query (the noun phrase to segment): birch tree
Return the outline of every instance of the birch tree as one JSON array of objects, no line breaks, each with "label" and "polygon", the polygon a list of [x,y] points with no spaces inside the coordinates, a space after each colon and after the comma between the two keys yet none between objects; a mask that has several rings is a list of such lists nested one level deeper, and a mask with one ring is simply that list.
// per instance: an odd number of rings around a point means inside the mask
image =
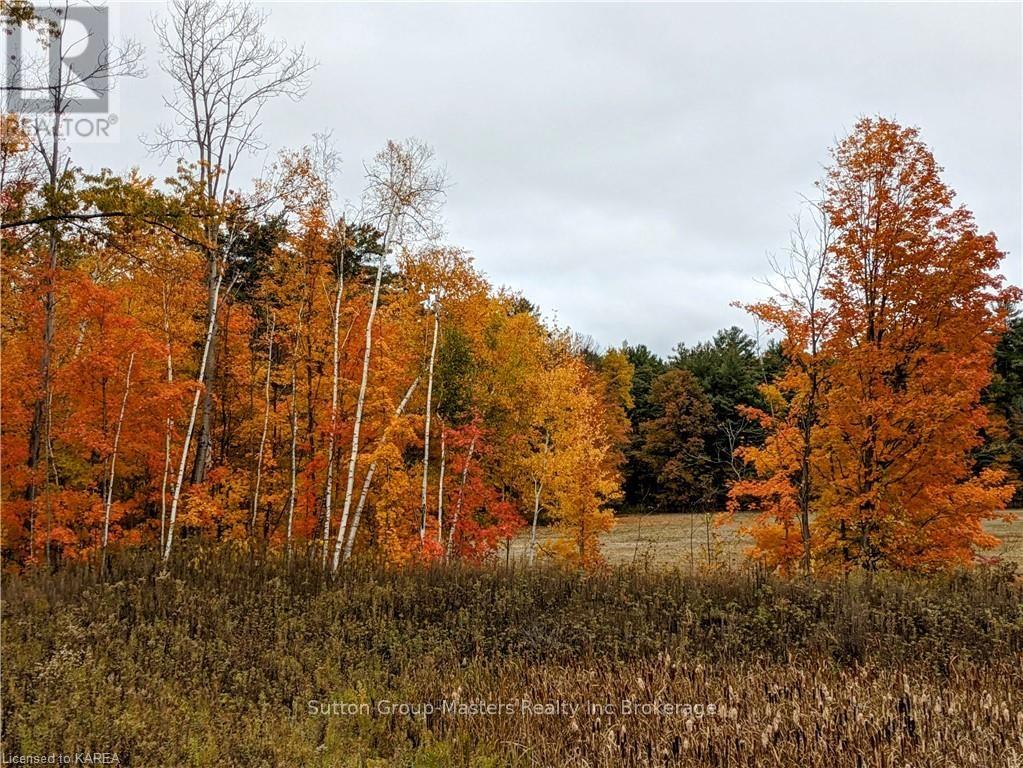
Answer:
[{"label": "birch tree", "polygon": [[[331,319],[332,323],[332,358],[331,403],[328,438],[327,467],[322,553],[322,567],[326,570],[331,532],[331,522],[333,506],[333,495],[339,388],[340,340],[340,313],[344,285],[343,274],[343,250],[340,261],[337,265],[337,275],[334,300]],[[344,534],[344,521],[343,518],[338,536],[339,542]]]},{"label": "birch tree", "polygon": [[419,536],[421,542],[425,541],[427,513],[427,501],[429,466],[429,456],[432,416],[432,401],[435,364],[440,324],[440,313],[436,297],[434,297],[433,318],[434,317],[432,343],[428,366],[428,376],[424,433],[424,443],[423,466],[421,490],[421,516]]},{"label": "birch tree", "polygon": [[443,511],[445,470],[446,456],[446,433],[442,426],[441,435],[441,441],[440,460],[438,484],[437,521],[437,540],[438,544],[443,544]]},{"label": "birch tree", "polygon": [[[172,438],[174,430],[174,416],[169,413],[165,420],[164,441],[164,463],[161,482],[161,488],[160,547],[161,551],[165,544],[167,518],[168,486],[171,482],[172,464]],[[162,315],[165,345],[165,361],[166,381],[169,386],[174,383],[173,337],[170,320],[169,300],[170,286],[167,282],[161,285]]]},{"label": "birch tree", "polygon": [[297,444],[298,422],[296,374],[296,365],[293,364],[291,376],[291,385],[289,415],[290,427],[290,473],[289,492],[287,505],[286,550],[286,558],[289,564],[291,557],[294,516],[297,492]]},{"label": "birch tree", "polygon": [[163,561],[169,560],[172,549],[178,506],[179,506],[191,441],[194,430],[200,399],[203,394],[210,348],[214,336],[217,312],[219,308],[219,299],[224,276],[221,272],[215,285],[214,296],[216,300],[213,314],[208,318],[202,357],[188,423],[183,441],[180,460],[173,494],[165,544],[163,550]]},{"label": "birch tree", "polygon": [[532,489],[532,510],[528,551],[528,562],[531,566],[534,562],[537,545],[537,529],[541,504],[541,499],[545,484],[551,473],[551,448],[550,433],[544,431],[542,448],[529,457],[529,479]]},{"label": "birch tree", "polygon": [[104,524],[102,542],[103,561],[105,565],[106,552],[109,538],[110,521],[117,455],[128,396],[131,384],[131,376],[136,354],[132,353],[129,358],[125,380],[125,386],[115,432],[110,461],[110,468],[106,491],[106,497],[104,507]]},{"label": "birch tree", "polygon": [[[356,539],[361,517],[377,467],[377,460],[372,461],[365,477],[359,498],[352,518],[351,527],[344,550],[344,560],[347,561],[351,556]],[[392,422],[386,427],[380,441],[381,445],[386,441],[390,428],[398,418],[400,418],[420,381],[418,376],[412,383],[397,407]]]},{"label": "birch tree", "polygon": [[388,253],[395,243],[408,243],[413,235],[435,236],[437,227],[437,216],[446,185],[444,173],[433,167],[433,151],[427,145],[411,138],[401,143],[390,141],[367,168],[368,183],[364,203],[368,219],[379,226],[384,235],[377,266],[371,303],[366,325],[363,364],[354,420],[343,509],[331,568],[336,571],[340,564],[346,527],[351,507],[360,446],[360,434],[369,376],[374,324],[379,302],[382,277]]},{"label": "birch tree", "polygon": [[[217,307],[221,277],[232,256],[232,245],[236,235],[222,214],[232,194],[232,180],[241,156],[267,149],[259,135],[261,111],[271,101],[282,96],[296,102],[305,94],[314,65],[301,48],[291,49],[282,41],[267,37],[264,30],[268,15],[246,2],[206,0],[171,0],[168,16],[154,22],[163,57],[161,67],[174,83],[173,94],[163,102],[172,115],[171,123],[161,126],[148,146],[166,157],[177,153],[195,162],[198,186],[204,203],[200,216],[207,248],[207,323],[212,335],[202,368],[216,371]],[[204,480],[212,444],[213,395],[209,387],[203,388],[202,417],[192,476],[194,484]]]},{"label": "birch tree", "polygon": [[264,392],[264,414],[261,437],[257,454],[255,483],[252,500],[252,516],[250,530],[254,536],[259,504],[259,499],[262,476],[262,461],[265,451],[271,406],[270,399],[273,362],[273,347],[276,318],[272,312],[268,332],[267,371],[266,372]]},{"label": "birch tree", "polygon": [[478,435],[474,432],[470,441],[461,475],[459,491],[451,524],[449,528],[448,536],[445,551],[445,561],[450,560],[454,538],[462,508],[465,493],[465,489]]}]

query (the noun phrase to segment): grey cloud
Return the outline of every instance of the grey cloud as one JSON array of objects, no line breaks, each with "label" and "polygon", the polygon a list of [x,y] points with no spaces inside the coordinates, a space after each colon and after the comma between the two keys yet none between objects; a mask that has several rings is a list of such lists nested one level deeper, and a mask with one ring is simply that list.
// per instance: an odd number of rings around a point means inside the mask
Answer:
[{"label": "grey cloud", "polygon": [[[692,343],[731,323],[753,326],[730,302],[761,296],[766,252],[783,246],[800,194],[811,194],[833,143],[860,115],[881,113],[921,127],[951,183],[985,230],[995,230],[1009,252],[1004,271],[1021,283],[1021,10],[1018,4],[426,5],[279,4],[270,5],[272,32],[306,48],[321,64],[305,101],[268,108],[263,131],[272,148],[300,146],[316,131],[332,127],[345,161],[338,183],[344,197],[357,200],[363,164],[387,138],[415,135],[432,143],[456,183],[449,195],[447,218],[451,241],[471,249],[492,280],[518,288],[571,327],[608,345],[627,337],[667,353],[678,340]],[[80,147],[79,162],[163,171],[133,138],[160,120],[161,73],[152,65],[148,82],[123,84],[121,145]],[[156,60],[147,17],[160,6],[124,5],[121,31],[141,37]],[[251,173],[263,158],[251,158]]]}]

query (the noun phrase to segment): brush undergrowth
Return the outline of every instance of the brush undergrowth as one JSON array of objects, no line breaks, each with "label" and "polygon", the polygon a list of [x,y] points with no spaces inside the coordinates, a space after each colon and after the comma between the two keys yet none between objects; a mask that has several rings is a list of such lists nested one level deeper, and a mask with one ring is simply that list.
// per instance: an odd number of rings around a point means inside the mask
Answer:
[{"label": "brush undergrowth", "polygon": [[[84,565],[3,577],[2,745],[5,756],[116,752],[121,765],[166,766],[548,765],[553,766],[1000,766],[1023,765],[1023,589],[1006,570],[990,569],[924,579],[896,575],[821,584],[775,580],[753,571],[688,574],[634,568],[587,575],[553,568],[422,568],[394,571],[358,563],[327,581],[313,562],[266,560],[224,549],[183,548],[166,574],[154,554],[135,550],[113,556],[106,575]],[[476,702],[507,704],[514,712],[469,714],[439,709]],[[522,703],[581,705],[555,714],[523,713]],[[319,707],[341,702],[367,707],[352,714],[321,714]],[[384,712],[400,703],[417,705],[417,712]]]}]

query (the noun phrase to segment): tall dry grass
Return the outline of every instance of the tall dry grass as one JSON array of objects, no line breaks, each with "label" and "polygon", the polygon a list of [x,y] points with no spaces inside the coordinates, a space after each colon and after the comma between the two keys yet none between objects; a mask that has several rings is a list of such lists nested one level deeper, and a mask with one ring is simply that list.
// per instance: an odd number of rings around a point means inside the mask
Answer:
[{"label": "tall dry grass", "polygon": [[[504,766],[1013,766],[1023,755],[1023,591],[1007,570],[986,570],[925,580],[896,576],[823,584],[778,581],[753,571],[697,574],[627,568],[589,576],[552,569],[455,568],[385,571],[364,563],[345,570],[336,581],[324,581],[314,563],[265,562],[236,552],[191,548],[165,577],[150,553],[131,552],[115,557],[105,578],[83,566],[4,578],[2,747],[5,755],[116,752],[122,766]],[[469,715],[442,709],[473,703],[508,704],[514,712]],[[364,705],[356,714],[311,714],[310,702]],[[555,714],[522,714],[520,701],[581,707]],[[383,712],[384,703],[420,705],[408,713]],[[641,714],[623,713],[623,702],[660,708]]]}]

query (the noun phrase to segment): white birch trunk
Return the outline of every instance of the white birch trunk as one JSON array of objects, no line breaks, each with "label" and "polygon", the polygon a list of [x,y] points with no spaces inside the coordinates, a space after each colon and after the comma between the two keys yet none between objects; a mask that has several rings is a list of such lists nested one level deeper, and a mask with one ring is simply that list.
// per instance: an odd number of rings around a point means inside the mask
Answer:
[{"label": "white birch trunk", "polygon": [[[534,493],[534,506],[531,527],[531,533],[528,557],[528,562],[530,566],[534,563],[537,543],[537,527],[540,502],[543,486],[543,479],[540,477],[533,477]],[[545,467],[548,456],[550,444],[550,436],[545,434],[544,453],[544,457]]]},{"label": "white birch trunk", "polygon": [[298,418],[297,411],[296,380],[296,371],[293,363],[291,381],[291,410],[290,419],[291,433],[290,456],[291,461],[290,468],[290,485],[289,494],[286,539],[286,559],[290,564],[294,513],[296,500],[297,478],[296,451]]},{"label": "white birch trunk", "polygon": [[359,441],[369,373],[373,337],[372,333],[379,300],[383,269],[396,214],[393,210],[389,219],[377,268],[373,295],[366,327],[364,355],[361,378],[353,429],[351,452],[349,459],[344,503],[333,557],[332,570],[336,572],[340,564],[344,537],[350,510],[359,455]]},{"label": "white birch trunk", "polygon": [[443,544],[443,500],[445,471],[446,449],[446,434],[442,424],[441,439],[441,449],[439,473],[438,496],[437,519],[438,528],[437,535],[437,540],[438,544]]},{"label": "white birch trunk", "polygon": [[435,306],[434,315],[434,325],[431,352],[429,360],[424,437],[424,448],[423,469],[421,493],[421,513],[420,536],[421,542],[425,541],[427,509],[428,475],[432,409],[432,395],[435,359],[439,332],[439,311]]},{"label": "white birch trunk", "polygon": [[531,527],[531,532],[528,556],[528,561],[529,565],[533,565],[535,558],[535,554],[537,543],[537,530],[538,516],[543,483],[538,479],[534,478],[533,482],[534,488],[534,506]]},{"label": "white birch trunk", "polygon": [[453,543],[453,539],[460,516],[466,483],[470,464],[473,457],[476,435],[473,435],[469,447],[465,464],[462,471],[460,488],[452,521],[449,531],[445,554],[445,560],[449,560],[451,554]]},{"label": "white birch trunk", "polygon": [[116,462],[119,442],[131,380],[131,374],[135,355],[133,351],[129,358],[125,382],[125,387],[114,437],[104,510],[104,524],[102,544],[104,562],[109,538],[109,530]]},{"label": "white birch trunk", "polygon": [[165,562],[169,559],[172,547],[178,507],[180,499],[191,441],[194,430],[199,403],[205,387],[205,379],[211,344],[216,325],[216,317],[219,306],[219,296],[223,280],[223,273],[221,273],[215,285],[214,298],[214,310],[210,315],[207,328],[202,359],[196,382],[197,386],[193,398],[189,421],[183,441],[182,450],[172,501],[163,556]]},{"label": "white birch trunk", "polygon": [[271,312],[271,322],[269,331],[267,369],[264,392],[264,417],[257,458],[256,477],[252,503],[252,517],[250,531],[251,535],[255,535],[261,480],[262,460],[265,449],[270,413],[270,398],[273,352],[273,345],[275,326],[275,315]]},{"label": "white birch trunk", "polygon": [[330,537],[333,504],[334,468],[334,457],[336,445],[336,435],[339,383],[339,337],[340,307],[343,290],[343,270],[339,270],[332,320],[333,332],[333,357],[330,426],[328,441],[327,473],[325,497],[325,513],[323,533],[322,560],[322,567],[326,570]]},{"label": "white birch trunk", "polygon": [[[167,490],[171,474],[171,444],[174,425],[173,417],[169,416],[166,421],[165,429],[164,464],[161,487],[160,549],[165,545],[167,508]],[[165,285],[163,292],[164,329],[166,338],[166,367],[168,384],[172,384],[174,379],[172,349],[172,341],[169,318],[167,290]]]},{"label": "white birch trunk", "polygon": [[[344,550],[344,560],[347,561],[351,556],[353,550],[362,513],[375,472],[376,466],[376,461],[372,461],[364,481],[359,498],[352,518],[351,527]],[[420,380],[418,376],[409,387],[394,414],[395,419],[401,416]],[[386,438],[391,425],[389,424],[381,436],[381,444]]]}]

